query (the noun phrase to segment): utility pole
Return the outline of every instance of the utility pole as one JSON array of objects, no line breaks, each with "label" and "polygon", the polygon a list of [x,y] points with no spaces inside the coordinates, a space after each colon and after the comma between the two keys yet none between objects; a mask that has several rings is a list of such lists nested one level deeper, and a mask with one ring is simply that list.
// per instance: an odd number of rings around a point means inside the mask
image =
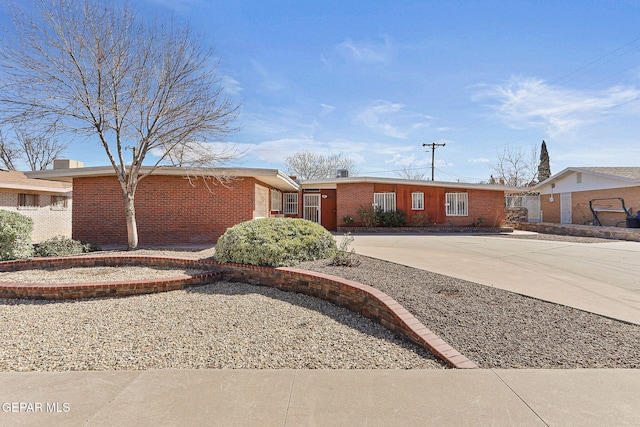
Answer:
[{"label": "utility pole", "polygon": [[431,147],[432,153],[432,157],[431,166],[432,172],[431,177],[433,182],[434,180],[434,168],[435,148],[439,146],[445,147],[446,143],[440,143],[442,144],[434,143],[428,144],[426,143],[422,143],[423,147]]}]

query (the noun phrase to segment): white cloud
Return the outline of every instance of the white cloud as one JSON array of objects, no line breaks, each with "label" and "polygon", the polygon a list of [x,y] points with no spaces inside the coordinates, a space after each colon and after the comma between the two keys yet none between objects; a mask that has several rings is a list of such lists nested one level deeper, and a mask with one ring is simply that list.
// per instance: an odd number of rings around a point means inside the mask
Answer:
[{"label": "white cloud", "polygon": [[473,163],[489,163],[492,161],[488,159],[483,157],[479,157],[477,158],[471,158],[467,160],[468,162]]},{"label": "white cloud", "polygon": [[[389,62],[393,56],[394,48],[392,43],[389,37],[384,36],[382,40],[378,42],[358,41],[354,41],[348,37],[344,42],[337,45],[335,49],[342,56],[350,60],[366,64],[383,63]],[[326,58],[323,57],[323,61],[326,62]]]},{"label": "white cloud", "polygon": [[412,131],[430,126],[429,120],[433,117],[405,110],[405,105],[384,100],[379,100],[370,103],[355,114],[354,122],[361,124],[374,131],[383,135],[400,139],[408,139]]},{"label": "white cloud", "polygon": [[610,114],[629,114],[633,112],[630,103],[640,97],[640,90],[634,87],[615,86],[601,90],[579,90],[553,86],[540,79],[520,77],[513,77],[502,85],[487,86],[474,95],[473,99],[477,101],[487,100],[493,101],[489,106],[495,111],[494,115],[510,127],[516,129],[537,128],[553,136],[558,136],[601,120]]},{"label": "white cloud", "polygon": [[324,117],[332,113],[335,109],[335,107],[331,105],[323,104],[324,103],[320,104],[321,108],[320,117]]},{"label": "white cloud", "polygon": [[225,92],[229,93],[231,95],[237,95],[244,89],[237,80],[227,75],[224,75],[221,80],[221,84]]}]

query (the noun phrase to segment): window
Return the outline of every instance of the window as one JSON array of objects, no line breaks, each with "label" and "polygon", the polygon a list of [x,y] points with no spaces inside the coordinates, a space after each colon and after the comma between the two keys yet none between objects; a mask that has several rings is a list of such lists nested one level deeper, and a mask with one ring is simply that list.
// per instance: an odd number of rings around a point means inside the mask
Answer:
[{"label": "window", "polygon": [[271,192],[271,211],[275,211],[278,212],[282,211],[282,194],[280,191],[272,189]]},{"label": "window", "polygon": [[51,196],[51,210],[66,210],[68,206],[67,202],[68,198],[65,196]]},{"label": "window", "polygon": [[412,195],[412,210],[424,210],[424,193],[422,192],[413,192]]},{"label": "window", "polygon": [[298,193],[284,193],[284,214],[291,214],[298,215]]},{"label": "window", "polygon": [[446,193],[446,216],[468,216],[468,193]]},{"label": "window", "polygon": [[38,195],[34,194],[19,194],[18,209],[37,209],[39,206],[39,199]]},{"label": "window", "polygon": [[392,211],[396,210],[396,193],[374,193],[374,207],[381,208],[383,212]]}]

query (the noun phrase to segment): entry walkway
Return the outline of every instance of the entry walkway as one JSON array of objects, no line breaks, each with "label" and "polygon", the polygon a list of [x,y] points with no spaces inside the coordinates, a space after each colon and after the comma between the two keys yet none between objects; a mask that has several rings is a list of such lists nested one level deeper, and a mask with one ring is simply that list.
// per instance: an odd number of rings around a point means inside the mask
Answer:
[{"label": "entry walkway", "polygon": [[471,426],[640,426],[640,410],[637,398],[640,394],[640,370],[370,370],[360,371],[305,370],[151,370],[147,371],[32,373],[0,373],[0,426],[28,426],[45,425],[68,426],[307,426]]},{"label": "entry walkway", "polygon": [[354,235],[353,247],[357,253],[474,282],[507,290],[633,323],[640,324],[640,242],[613,241],[604,243],[581,243],[519,239],[486,235],[459,235],[454,233],[443,235]]}]

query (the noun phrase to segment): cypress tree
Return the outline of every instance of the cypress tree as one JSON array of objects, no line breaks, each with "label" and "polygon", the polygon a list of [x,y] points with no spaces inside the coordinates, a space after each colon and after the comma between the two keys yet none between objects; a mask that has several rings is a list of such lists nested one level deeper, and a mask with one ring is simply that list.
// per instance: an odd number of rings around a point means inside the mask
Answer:
[{"label": "cypress tree", "polygon": [[543,139],[542,143],[540,155],[540,162],[538,168],[538,181],[541,182],[547,179],[551,176],[550,164],[550,160],[545,141]]}]

